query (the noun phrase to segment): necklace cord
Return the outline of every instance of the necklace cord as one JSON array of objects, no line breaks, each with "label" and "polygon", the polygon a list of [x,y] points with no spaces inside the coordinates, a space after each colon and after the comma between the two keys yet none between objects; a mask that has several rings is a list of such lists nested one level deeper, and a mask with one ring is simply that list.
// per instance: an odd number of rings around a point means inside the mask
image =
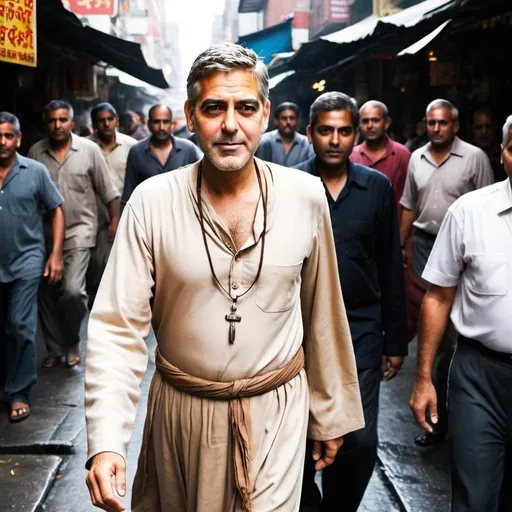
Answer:
[{"label": "necklace cord", "polygon": [[[250,287],[243,293],[234,297],[231,294],[220,282],[216,274],[208,245],[206,231],[204,227],[204,218],[202,202],[202,160],[199,164],[197,182],[197,196],[200,220],[200,224],[205,248],[211,272],[215,282],[225,294],[229,296],[235,305],[239,299],[245,295],[254,287],[260,276],[262,269],[264,257],[266,231],[267,229],[267,200],[264,194],[260,170],[255,160],[254,162],[264,211],[264,219],[263,232],[261,236],[261,247],[260,258],[256,276]],[[266,191],[268,195],[268,185],[266,182]]]}]

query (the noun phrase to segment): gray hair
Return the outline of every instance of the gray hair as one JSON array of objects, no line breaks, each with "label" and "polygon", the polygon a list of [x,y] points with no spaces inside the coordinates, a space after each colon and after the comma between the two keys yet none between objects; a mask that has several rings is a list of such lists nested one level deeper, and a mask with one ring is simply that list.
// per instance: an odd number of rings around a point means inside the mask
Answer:
[{"label": "gray hair", "polygon": [[327,92],[316,98],[310,108],[309,123],[312,128],[317,123],[319,112],[326,112],[342,110],[346,110],[351,113],[353,127],[357,129],[359,125],[359,113],[356,100],[345,94],[340,92]]},{"label": "gray hair", "polygon": [[368,108],[368,109],[375,108],[379,108],[384,118],[388,118],[389,116],[389,112],[387,106],[383,103],[379,101],[375,100],[370,100],[362,105],[359,111],[360,115],[362,115],[362,110]]},{"label": "gray hair", "polygon": [[5,123],[11,124],[14,130],[17,135],[20,135],[21,131],[21,127],[19,119],[13,114],[9,112],[0,112],[0,124],[7,124]]},{"label": "gray hair", "polygon": [[511,115],[509,116],[508,116],[503,127],[503,134],[502,145],[505,146],[509,139],[511,134],[510,132],[512,127],[512,115]]},{"label": "gray hair", "polygon": [[229,43],[220,43],[212,46],[197,56],[191,67],[187,80],[187,94],[188,100],[193,108],[201,92],[200,87],[200,81],[204,78],[216,72],[230,72],[236,69],[244,69],[253,72],[260,84],[259,93],[259,97],[262,103],[267,102],[269,91],[269,80],[268,71],[264,63],[258,57],[254,51],[237,44]]},{"label": "gray hair", "polygon": [[447,108],[451,110],[452,121],[459,121],[459,111],[452,103],[447,100],[441,99],[437,99],[428,104],[426,111],[426,116],[432,109],[443,108]]},{"label": "gray hair", "polygon": [[74,111],[71,105],[61,100],[53,100],[44,107],[43,112],[43,120],[46,122],[49,113],[58,110],[63,109],[68,111],[69,118],[72,120],[74,119]]}]

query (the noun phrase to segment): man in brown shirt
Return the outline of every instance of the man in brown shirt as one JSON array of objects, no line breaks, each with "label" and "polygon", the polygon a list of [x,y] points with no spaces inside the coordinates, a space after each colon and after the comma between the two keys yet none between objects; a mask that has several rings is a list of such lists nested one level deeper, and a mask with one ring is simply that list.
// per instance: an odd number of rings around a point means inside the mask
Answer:
[{"label": "man in brown shirt", "polygon": [[44,109],[44,119],[49,137],[35,144],[30,150],[28,156],[42,163],[49,169],[51,177],[64,198],[63,210],[66,228],[63,250],[64,269],[61,283],[57,286],[47,284],[43,280],[40,291],[39,314],[43,336],[49,353],[42,365],[46,367],[55,367],[64,355],[67,366],[74,366],[80,362],[79,349],[79,331],[87,310],[87,295],[85,287],[85,278],[90,258],[90,253],[96,242],[98,220],[95,193],[99,196],[108,208],[110,216],[109,233],[113,240],[119,220],[119,211],[116,199],[118,193],[111,180],[107,164],[100,150],[96,144],[73,134],[73,108],[63,101],[52,101]]}]

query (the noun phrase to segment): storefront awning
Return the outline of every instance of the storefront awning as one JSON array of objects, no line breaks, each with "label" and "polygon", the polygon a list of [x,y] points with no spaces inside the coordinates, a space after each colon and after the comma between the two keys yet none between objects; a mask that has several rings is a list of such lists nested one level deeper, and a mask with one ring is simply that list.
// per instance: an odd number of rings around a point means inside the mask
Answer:
[{"label": "storefront awning", "polygon": [[250,48],[255,51],[260,58],[268,65],[276,53],[289,52],[293,49],[292,44],[292,24],[293,18],[290,18],[282,23],[254,33],[239,37],[237,43]]},{"label": "storefront awning", "polygon": [[452,20],[447,20],[438,27],[433,31],[425,36],[415,43],[406,48],[398,53],[397,56],[411,55],[415,54],[424,48],[429,44],[450,24]]},{"label": "storefront awning", "polygon": [[269,89],[271,90],[284,80],[286,78],[296,73],[293,69],[288,71],[284,72],[273,77],[269,79]]},{"label": "storefront awning", "polygon": [[59,46],[75,52],[88,55],[115,67],[142,81],[160,88],[170,88],[161,70],[152,68],[148,66],[139,44],[121,39],[83,25],[75,15],[64,8],[60,0],[46,0],[37,3],[38,38],[43,38]]},{"label": "storefront awning", "polygon": [[265,6],[265,0],[240,0],[238,11],[240,13],[245,13],[258,12],[263,10]]}]

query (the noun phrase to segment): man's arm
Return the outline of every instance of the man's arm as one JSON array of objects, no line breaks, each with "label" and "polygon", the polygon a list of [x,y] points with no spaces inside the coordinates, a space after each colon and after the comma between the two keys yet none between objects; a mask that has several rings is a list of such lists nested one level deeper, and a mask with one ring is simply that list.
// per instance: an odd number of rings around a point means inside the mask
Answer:
[{"label": "man's arm", "polygon": [[126,204],[130,198],[133,192],[137,186],[140,182],[140,179],[138,175],[136,161],[136,155],[134,151],[135,146],[130,149],[128,157],[126,171],[124,186],[122,193],[121,202],[121,210],[123,210]]},{"label": "man's arm", "polygon": [[113,243],[118,227],[120,216],[118,202],[117,198],[110,201],[107,205],[109,211],[110,221],[108,229],[109,235],[109,243]]},{"label": "man's arm", "polygon": [[473,181],[475,189],[479,189],[494,183],[494,175],[490,161],[487,155],[483,151],[479,151],[473,158],[474,163],[472,166],[474,170]]},{"label": "man's arm", "polygon": [[381,294],[382,323],[384,331],[384,346],[382,366],[385,381],[394,377],[401,367],[408,350],[405,284],[399,233],[395,194],[390,183],[384,199],[380,219],[376,244],[376,261]]},{"label": "man's arm", "polygon": [[434,428],[426,421],[426,413],[428,410],[432,423],[436,424],[438,420],[437,411],[437,397],[432,378],[432,371],[434,362],[438,349],[447,326],[450,312],[458,286],[448,287],[443,287],[431,284],[426,294],[422,306],[420,320],[416,380],[413,394],[410,401],[410,405],[418,425],[432,433]]},{"label": "man's arm", "polygon": [[[85,381],[85,394],[88,449],[88,461],[87,466],[90,470],[87,480],[95,504],[112,506],[112,510],[123,510],[122,504],[114,497],[110,479],[115,475],[117,491],[123,490],[125,483],[125,461],[140,394],[140,384],[147,368],[148,352],[145,340],[149,333],[152,313],[150,303],[154,281],[154,266],[151,235],[147,233],[142,215],[137,213],[131,205],[126,207],[112,251],[89,319]],[[140,211],[141,199],[135,194],[133,199],[136,210]]]},{"label": "man's arm", "polygon": [[414,221],[416,220],[417,216],[415,212],[404,207],[403,206],[400,222],[400,246],[403,250],[411,233]]},{"label": "man's arm", "polygon": [[53,240],[52,250],[44,268],[43,276],[49,279],[48,280],[49,284],[54,284],[62,279],[63,266],[62,251],[65,234],[65,223],[62,208],[59,206],[49,212],[51,220],[52,228],[52,242]]},{"label": "man's arm", "polygon": [[431,283],[423,301],[420,319],[416,382],[410,405],[418,425],[432,433],[433,428],[426,420],[425,414],[428,409],[433,424],[437,423],[437,398],[435,389],[432,382],[432,369],[435,357],[446,328],[459,281],[465,267],[464,254],[465,246],[463,234],[463,215],[462,208],[456,208],[457,202],[448,211],[444,219],[435,243],[422,276],[423,279]]},{"label": "man's arm", "polygon": [[[335,455],[341,444],[341,436],[364,427],[364,420],[353,347],[347,318],[339,281],[336,256],[327,200],[325,199],[324,209],[315,236],[311,253],[303,266],[302,275],[301,297],[304,331],[304,344],[307,372],[310,394],[310,408],[309,437],[314,440],[314,455],[317,471],[333,462]],[[322,459],[322,448],[325,454]]]}]

